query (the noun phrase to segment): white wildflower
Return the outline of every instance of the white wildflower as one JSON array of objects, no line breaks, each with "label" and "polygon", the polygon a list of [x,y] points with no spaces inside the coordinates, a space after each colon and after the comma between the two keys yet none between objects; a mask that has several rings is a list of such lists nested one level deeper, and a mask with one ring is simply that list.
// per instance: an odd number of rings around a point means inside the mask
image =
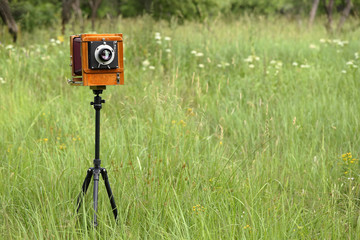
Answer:
[{"label": "white wildflower", "polygon": [[59,45],[61,44],[61,41],[60,40],[56,40],[55,43]]},{"label": "white wildflower", "polygon": [[143,61],[142,64],[145,68],[146,67],[150,65],[150,63],[147,59]]},{"label": "white wildflower", "polygon": [[167,36],[165,37],[164,38],[165,41],[170,41],[171,39],[171,38]]},{"label": "white wildflower", "polygon": [[197,57],[201,57],[205,55],[201,52],[197,52],[199,53],[196,53],[195,57],[196,56]]},{"label": "white wildflower", "polygon": [[359,57],[359,53],[357,52],[354,53],[355,59],[358,59]]},{"label": "white wildflower", "polygon": [[51,43],[55,43],[55,39],[51,38],[50,41]]},{"label": "white wildflower", "polygon": [[157,44],[161,45],[162,44],[161,40],[156,41]]},{"label": "white wildflower", "polygon": [[310,44],[309,47],[311,49],[319,49],[319,47],[318,46],[314,44]]},{"label": "white wildflower", "polygon": [[6,82],[1,76],[0,78],[0,82],[1,84],[5,84]]},{"label": "white wildflower", "polygon": [[271,60],[270,63],[271,64],[273,65],[276,64],[276,60]]},{"label": "white wildflower", "polygon": [[327,40],[323,39],[318,40],[322,43],[326,43],[326,41]]},{"label": "white wildflower", "polygon": [[8,50],[10,49],[13,49],[13,45],[8,45],[4,48]]},{"label": "white wildflower", "polygon": [[204,68],[204,64],[199,64],[198,67],[200,68]]},{"label": "white wildflower", "polygon": [[254,64],[250,64],[249,67],[250,68],[254,68],[256,66]]},{"label": "white wildflower", "polygon": [[354,64],[353,61],[349,61],[345,64],[348,65],[353,65]]},{"label": "white wildflower", "polygon": [[350,42],[346,41],[342,41],[339,39],[335,39],[331,41],[333,42],[333,43],[341,47],[342,47]]},{"label": "white wildflower", "polygon": [[279,60],[276,64],[275,68],[278,69],[280,69],[283,65],[284,64],[280,61]]},{"label": "white wildflower", "polygon": [[310,68],[310,65],[306,64],[302,64],[301,66],[300,64],[300,68]]},{"label": "white wildflower", "polygon": [[253,61],[253,60],[252,56],[249,56],[245,59],[244,60],[245,62],[249,62],[249,63]]},{"label": "white wildflower", "polygon": [[191,54],[196,55],[197,52],[194,50],[193,51],[192,49]]},{"label": "white wildflower", "polygon": [[344,74],[346,74],[348,72],[345,70],[340,71]]},{"label": "white wildflower", "polygon": [[217,64],[217,67],[221,68],[222,66],[222,64]]},{"label": "white wildflower", "polygon": [[153,66],[149,66],[150,71],[151,70],[155,70],[155,67]]},{"label": "white wildflower", "polygon": [[230,66],[230,63],[226,62],[224,65],[227,67],[228,66]]},{"label": "white wildflower", "polygon": [[165,52],[170,53],[171,53],[171,49],[165,49]]},{"label": "white wildflower", "polygon": [[259,57],[254,55],[251,55],[249,56],[245,59],[244,60],[245,62],[252,63],[254,61],[258,61],[261,59]]},{"label": "white wildflower", "polygon": [[161,36],[159,32],[156,32],[155,35],[155,40],[161,40]]},{"label": "white wildflower", "polygon": [[298,63],[297,62],[293,62],[292,65],[294,66],[298,66]]}]

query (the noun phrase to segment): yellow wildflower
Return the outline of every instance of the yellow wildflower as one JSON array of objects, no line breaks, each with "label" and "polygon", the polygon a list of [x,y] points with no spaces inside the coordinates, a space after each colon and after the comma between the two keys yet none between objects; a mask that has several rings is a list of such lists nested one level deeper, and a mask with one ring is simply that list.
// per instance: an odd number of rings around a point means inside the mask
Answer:
[{"label": "yellow wildflower", "polygon": [[186,122],[182,120],[180,120],[179,123],[180,124],[184,127],[186,126]]},{"label": "yellow wildflower", "polygon": [[64,42],[64,36],[61,35],[57,37],[57,41],[58,39],[61,43]]},{"label": "yellow wildflower", "polygon": [[250,228],[250,225],[247,224],[247,225],[243,227],[245,229]]},{"label": "yellow wildflower", "polygon": [[192,108],[188,108],[187,110],[187,114],[192,116],[195,115]]}]

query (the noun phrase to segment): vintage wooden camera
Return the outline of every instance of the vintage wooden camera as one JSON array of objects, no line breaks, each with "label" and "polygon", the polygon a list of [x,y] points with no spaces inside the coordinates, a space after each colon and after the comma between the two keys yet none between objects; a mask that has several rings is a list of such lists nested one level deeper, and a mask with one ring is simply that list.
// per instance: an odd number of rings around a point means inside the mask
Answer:
[{"label": "vintage wooden camera", "polygon": [[74,35],[70,36],[70,54],[72,73],[72,79],[68,81],[70,85],[85,86],[96,86],[119,85],[123,85],[124,83],[123,45],[123,39],[122,34],[82,34],[78,35]]}]

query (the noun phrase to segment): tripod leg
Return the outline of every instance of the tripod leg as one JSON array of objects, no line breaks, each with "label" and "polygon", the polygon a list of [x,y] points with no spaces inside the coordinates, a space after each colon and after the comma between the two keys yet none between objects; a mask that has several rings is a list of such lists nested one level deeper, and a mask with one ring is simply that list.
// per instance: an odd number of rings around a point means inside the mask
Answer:
[{"label": "tripod leg", "polygon": [[107,172],[105,168],[103,168],[101,172],[103,179],[105,183],[106,188],[108,196],[109,197],[112,209],[115,219],[116,221],[117,219],[117,213],[118,215],[117,209],[113,195],[108,178]]},{"label": "tripod leg", "polygon": [[98,191],[99,177],[101,169],[99,168],[94,168],[93,172],[94,186],[93,196],[94,216],[94,226],[96,227],[98,225],[97,220],[97,216],[98,200]]},{"label": "tripod leg", "polygon": [[83,196],[86,194],[89,184],[91,180],[91,178],[93,174],[92,168],[89,168],[87,172],[87,174],[84,181],[82,186],[82,190],[78,197],[77,202],[77,211],[78,213],[81,206]]}]

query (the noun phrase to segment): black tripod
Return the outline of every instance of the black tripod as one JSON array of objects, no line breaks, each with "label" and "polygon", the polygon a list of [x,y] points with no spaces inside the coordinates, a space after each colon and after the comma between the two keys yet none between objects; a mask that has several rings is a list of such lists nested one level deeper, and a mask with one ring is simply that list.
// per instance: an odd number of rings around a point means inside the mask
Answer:
[{"label": "black tripod", "polygon": [[82,192],[79,194],[77,202],[77,212],[79,211],[82,201],[83,196],[85,195],[90,183],[92,176],[94,181],[93,199],[94,215],[94,224],[95,228],[98,224],[97,221],[97,217],[96,212],[97,214],[98,200],[98,193],[99,175],[101,175],[105,183],[105,185],[115,219],[117,219],[117,209],[108,178],[107,172],[105,168],[100,168],[101,161],[99,156],[100,150],[100,111],[102,107],[102,103],[105,103],[105,100],[102,100],[100,95],[105,88],[95,87],[92,92],[96,95],[94,98],[94,102],[91,103],[96,111],[95,134],[95,152],[94,167],[88,169],[87,174],[83,183],[82,188]]}]

